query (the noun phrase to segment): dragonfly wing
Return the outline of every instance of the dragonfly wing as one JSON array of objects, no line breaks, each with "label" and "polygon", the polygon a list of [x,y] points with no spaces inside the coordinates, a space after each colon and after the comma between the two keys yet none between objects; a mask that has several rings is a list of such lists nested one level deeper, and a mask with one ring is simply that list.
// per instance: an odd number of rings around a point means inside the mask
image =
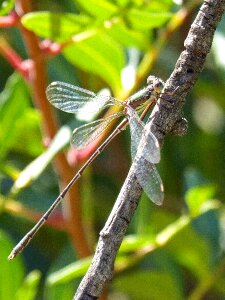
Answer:
[{"label": "dragonfly wing", "polygon": [[130,108],[127,109],[127,110],[130,127],[131,139],[131,157],[133,162],[137,152],[138,146],[140,142],[142,135],[144,126],[143,122],[139,120],[139,117],[136,111]]},{"label": "dragonfly wing", "polygon": [[[97,112],[111,105],[123,105],[121,102],[110,96],[102,95],[98,95],[93,92],[67,83],[61,82],[56,81],[51,83],[46,90],[46,94],[49,101],[52,105],[61,110],[70,113],[75,113],[79,111],[83,106],[89,102],[95,103],[94,108],[91,105],[91,113],[93,110]],[[87,109],[88,111],[88,106]]]},{"label": "dragonfly wing", "polygon": [[84,125],[77,128],[73,131],[71,142],[76,148],[80,149],[84,148],[90,143],[99,137],[101,134],[109,125],[114,119],[123,115],[125,114],[122,112],[118,112],[107,117],[100,119]]},{"label": "dragonfly wing", "polygon": [[[162,181],[158,172],[154,164],[153,164],[146,160],[143,157],[139,159],[143,160],[145,161],[135,160],[135,162],[139,162],[135,169],[135,172],[137,179],[144,191],[153,203],[160,205],[163,203],[164,195],[164,190]],[[142,166],[140,169],[140,165]]]},{"label": "dragonfly wing", "polygon": [[[131,147],[132,159],[136,165],[135,170],[138,181],[143,189],[147,195],[155,204],[160,205],[162,204],[164,197],[164,193],[163,184],[159,174],[154,164],[159,162],[160,158],[160,151],[159,144],[157,140],[153,134],[146,134],[145,128],[145,124],[139,120],[138,114],[132,109],[128,108],[128,116],[130,125],[131,135]],[[142,166],[140,169],[140,165]]]},{"label": "dragonfly wing", "polygon": [[[160,149],[158,141],[154,135],[153,133],[147,134],[146,133],[146,125],[140,120],[138,115],[136,111],[131,108],[128,108],[128,116],[130,125],[131,137],[131,156],[133,161],[137,153],[139,157],[142,154],[145,158],[147,160],[151,163],[158,163],[160,160]],[[142,142],[139,148],[139,146],[141,139],[143,141]]]},{"label": "dragonfly wing", "polygon": [[159,163],[160,159],[160,148],[159,143],[157,139],[150,129],[148,131],[148,127],[152,124],[148,123],[149,124],[145,125],[143,132],[143,139],[141,145],[138,150],[138,151],[137,155],[139,153],[144,156],[145,159],[154,164]]}]

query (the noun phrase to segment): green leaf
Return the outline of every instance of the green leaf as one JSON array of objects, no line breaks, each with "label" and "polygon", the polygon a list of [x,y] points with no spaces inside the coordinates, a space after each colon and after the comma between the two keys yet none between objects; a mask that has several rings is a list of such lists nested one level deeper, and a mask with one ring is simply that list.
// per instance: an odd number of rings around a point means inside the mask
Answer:
[{"label": "green leaf", "polygon": [[210,251],[210,247],[206,240],[202,238],[199,234],[195,232],[191,226],[188,226],[174,237],[172,241],[165,247],[173,255],[177,262],[189,270],[193,273],[195,277],[202,278],[207,275],[210,270],[210,263],[211,259],[210,258],[211,254]]},{"label": "green leaf", "polygon": [[[221,296],[222,297],[223,297],[222,295],[223,295],[225,294],[225,281],[224,276],[219,277],[221,278],[218,277],[218,273],[215,274],[211,273],[211,275],[214,275],[214,280],[216,281],[214,287],[213,285],[213,289],[215,289],[221,293],[222,294]],[[220,273],[219,274],[220,276]]]},{"label": "green leaf", "polygon": [[99,75],[102,79],[108,83],[115,93],[119,91],[121,87],[121,80],[120,75],[121,71],[125,64],[125,55],[122,49],[118,43],[106,34],[101,34],[89,38],[73,45],[67,47],[63,52],[66,58],[72,63],[78,66],[83,70]]},{"label": "green leaf", "polygon": [[[43,147],[41,143],[40,125],[40,115],[35,109],[31,107],[30,100],[30,96],[27,87],[24,82],[22,78],[15,72],[8,80],[5,87],[4,91],[0,94],[0,157],[3,161],[3,159],[11,149],[18,152],[34,156],[39,155],[43,151]],[[20,143],[22,139],[23,143]]]},{"label": "green leaf", "polygon": [[0,14],[1,16],[4,15],[8,14],[13,8],[15,4],[15,0],[1,0],[0,3]]},{"label": "green leaf", "polygon": [[51,286],[60,284],[68,282],[76,278],[81,278],[79,277],[84,276],[91,262],[91,258],[87,257],[89,258],[82,259],[63,268],[51,274],[47,277],[47,286]]},{"label": "green leaf", "polygon": [[215,201],[209,199],[212,199],[215,193],[215,186],[211,185],[208,185],[204,186],[199,186],[189,189],[185,196],[185,200],[187,204],[191,215],[194,216],[195,216],[201,213],[208,204],[206,203],[211,202],[212,206],[213,205]]},{"label": "green leaf", "polygon": [[62,42],[69,40],[73,35],[83,30],[89,23],[90,25],[91,18],[87,16],[83,15],[78,15],[70,13],[61,13],[39,12],[33,12],[27,14],[23,16],[21,20],[23,25],[28,29],[32,31],[39,36],[53,40],[53,41]]},{"label": "green leaf", "polygon": [[19,257],[12,261],[7,261],[7,257],[12,249],[12,244],[9,240],[5,233],[2,231],[0,231],[0,246],[1,244],[0,251],[1,262],[0,273],[0,299],[15,299],[15,296],[17,291],[20,286],[24,276],[24,271],[22,263],[21,257]]},{"label": "green leaf", "polygon": [[128,5],[129,5],[130,1],[131,0],[116,0],[117,5],[124,8]]},{"label": "green leaf", "polygon": [[119,254],[123,254],[121,255],[135,251],[140,251],[138,250],[142,249],[147,246],[151,245],[152,248],[157,247],[157,245],[153,236],[137,235],[129,235],[124,238],[119,251]]},{"label": "green leaf", "polygon": [[[49,272],[51,274],[47,276],[45,287],[45,300],[51,300],[56,298],[63,299],[72,299],[77,286],[78,286],[81,277],[86,273],[87,269],[90,264],[90,260],[87,260],[87,266],[83,260],[76,263],[79,263],[75,267],[76,270],[73,269],[74,261],[77,259],[71,245],[70,246],[66,245],[62,250],[59,255],[51,266]],[[74,273],[74,278],[70,276]],[[69,265],[66,268],[65,265]],[[69,274],[71,270],[72,274]],[[84,268],[81,267],[84,265]]]},{"label": "green leaf", "polygon": [[132,27],[141,30],[151,29],[154,28],[158,28],[162,26],[171,18],[173,14],[168,12],[161,12],[163,13],[155,12],[150,12],[141,10],[134,8],[133,8],[128,11],[127,16],[128,21],[131,23]]},{"label": "green leaf", "polygon": [[127,47],[136,47],[142,50],[147,50],[150,44],[150,40],[149,37],[148,37],[141,32],[139,31],[132,30],[126,27],[124,23],[120,22],[114,24],[108,29],[107,33],[124,46]]},{"label": "green leaf", "polygon": [[47,289],[45,293],[45,300],[60,299],[73,299],[75,291],[76,291],[76,287],[78,287],[78,283],[76,286],[73,281],[72,281],[65,284],[58,285]]},{"label": "green leaf", "polygon": [[174,5],[174,1],[172,0],[164,0],[160,1],[156,0],[152,0],[147,3],[146,8],[145,10],[151,12],[156,12],[161,13],[159,12],[164,12],[164,13],[169,11]]},{"label": "green leaf", "polygon": [[83,9],[91,15],[98,18],[102,19],[106,19],[110,17],[112,15],[116,13],[117,13],[117,7],[109,1],[103,0],[90,0],[86,1],[80,0],[75,0],[76,4],[78,3]]},{"label": "green leaf", "polygon": [[[39,155],[43,152],[44,149],[40,130],[41,118],[39,111],[32,107],[27,107],[22,116],[18,121],[17,124],[17,128],[16,137],[14,138],[14,142],[12,146],[14,150],[16,150],[20,153],[26,154],[30,156],[35,157]],[[23,143],[20,143],[22,139]]]},{"label": "green leaf", "polygon": [[13,193],[17,193],[23,188],[30,184],[32,181],[36,180],[45,169],[52,160],[57,153],[65,147],[69,142],[71,136],[71,132],[69,128],[65,126],[61,128],[52,141],[48,149],[38,157],[32,162],[22,171],[17,179],[14,183],[12,190]]},{"label": "green leaf", "polygon": [[39,281],[40,283],[41,274],[39,271],[35,270],[36,271],[33,271],[27,275],[22,285],[19,289],[16,295],[16,300],[22,300],[26,299],[27,300],[31,300],[35,299],[37,293],[38,287]]},{"label": "green leaf", "polygon": [[168,270],[168,273],[152,271],[139,271],[135,270],[135,273],[125,274],[127,275],[121,275],[113,280],[113,285],[114,289],[119,292],[125,293],[133,299],[137,299],[147,300],[149,299],[154,300],[163,299],[172,300],[176,300],[183,299],[180,289],[178,284]]},{"label": "green leaf", "polygon": [[18,74],[14,73],[8,80],[5,87],[4,91],[0,94],[0,157],[1,159],[5,156],[12,145],[17,134],[18,130],[17,126],[19,121],[22,119],[27,107],[29,106],[29,97],[27,89],[22,79]]}]

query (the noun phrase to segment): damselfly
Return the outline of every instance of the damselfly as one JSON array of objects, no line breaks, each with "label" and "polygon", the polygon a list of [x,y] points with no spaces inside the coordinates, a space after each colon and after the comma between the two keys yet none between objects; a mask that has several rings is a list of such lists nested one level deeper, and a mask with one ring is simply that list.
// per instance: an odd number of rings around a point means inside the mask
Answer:
[{"label": "damselfly", "polygon": [[[84,147],[101,135],[102,133],[113,120],[121,116],[126,116],[121,122],[84,164],[65,188],[59,195],[51,206],[37,223],[24,237],[16,246],[9,255],[8,259],[12,259],[23,251],[39,229],[47,220],[52,212],[63,199],[70,188],[81,176],[84,171],[91,163],[103,150],[114,137],[127,127],[128,122],[130,123],[131,133],[131,153],[133,161],[137,157],[142,157],[149,162],[141,172],[136,172],[136,176],[141,186],[151,200],[158,205],[162,203],[164,195],[163,190],[163,184],[154,164],[158,163],[160,159],[160,149],[159,144],[155,136],[151,133],[146,136],[144,126],[136,111],[146,106],[141,118],[145,115],[146,111],[152,104],[156,102],[162,90],[164,84],[162,80],[150,75],[147,80],[147,86],[127,99],[126,101],[122,102],[110,96],[98,95],[88,90],[69,84],[61,82],[53,82],[47,87],[46,94],[48,99],[52,105],[61,110],[70,113],[76,113],[80,111],[84,105],[88,109],[94,102],[95,112],[111,105],[115,105],[123,107],[122,111],[113,114],[109,116],[84,125],[74,130],[72,137],[72,144],[79,149]],[[139,144],[141,139],[143,139],[143,134],[145,139],[144,147],[138,149]]]}]

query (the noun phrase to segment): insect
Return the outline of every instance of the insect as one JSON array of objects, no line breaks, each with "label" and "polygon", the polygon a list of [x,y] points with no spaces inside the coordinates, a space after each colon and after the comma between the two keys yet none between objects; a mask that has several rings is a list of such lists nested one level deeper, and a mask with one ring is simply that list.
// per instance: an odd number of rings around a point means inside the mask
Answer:
[{"label": "insect", "polygon": [[[47,220],[52,212],[63,199],[70,188],[81,176],[84,171],[92,162],[104,149],[114,137],[127,127],[129,122],[131,130],[131,151],[132,161],[136,158],[142,158],[146,160],[142,172],[137,172],[136,176],[140,184],[150,199],[158,205],[162,204],[164,194],[162,181],[156,169],[155,164],[159,162],[160,158],[160,149],[158,141],[153,133],[145,135],[145,125],[141,120],[145,115],[150,106],[157,101],[163,88],[163,81],[154,76],[149,76],[147,80],[147,86],[136,93],[123,102],[116,99],[110,96],[98,95],[93,92],[67,83],[59,82],[53,82],[47,87],[46,92],[47,97],[51,104],[61,110],[70,113],[76,113],[80,111],[85,104],[87,110],[91,107],[98,111],[112,105],[121,106],[123,110],[101,119],[92,122],[79,127],[73,131],[71,143],[78,149],[83,148],[100,136],[113,120],[124,115],[125,117],[114,130],[95,151],[75,175],[38,222],[23,238],[15,247],[8,257],[9,261],[22,252],[40,228]],[[145,107],[145,109],[140,118],[137,112]],[[144,137],[144,143],[140,150],[139,142]]]}]

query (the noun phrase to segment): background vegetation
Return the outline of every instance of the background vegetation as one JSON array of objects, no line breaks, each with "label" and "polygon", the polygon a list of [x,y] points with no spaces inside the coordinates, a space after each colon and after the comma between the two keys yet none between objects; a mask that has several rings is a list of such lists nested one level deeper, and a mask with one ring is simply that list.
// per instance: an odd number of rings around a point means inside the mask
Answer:
[{"label": "background vegetation", "polygon": [[[107,87],[114,96],[123,99],[145,84],[148,75],[153,74],[165,80],[169,76],[182,49],[184,40],[199,7],[197,1],[187,1],[186,6],[167,0],[162,1],[122,0],[106,0],[22,1],[1,1],[0,62],[1,66],[0,89],[0,180],[1,227],[0,236],[0,299],[71,299],[90,262],[99,233],[104,224],[130,167],[129,130],[117,137],[86,171],[63,205],[63,211],[59,208],[23,253],[13,261],[8,262],[7,258],[12,248],[32,226],[58,195],[58,179],[62,187],[71,178],[80,165],[84,162],[100,141],[79,152],[69,146],[70,130],[95,117],[87,114],[77,117],[51,109],[44,95],[46,85],[54,80],[69,82],[96,91]],[[107,292],[112,299],[225,299],[224,219],[225,169],[225,124],[224,120],[225,70],[224,50],[225,44],[225,23],[223,19],[215,35],[213,47],[203,71],[196,85],[189,95],[185,106],[184,115],[189,120],[189,133],[184,137],[168,136],[162,150],[162,158],[158,168],[165,186],[165,200],[162,207],[156,207],[144,195],[121,248],[115,266],[115,276]],[[53,168],[51,162],[59,151],[58,155]],[[105,136],[111,131],[111,126]]]}]

